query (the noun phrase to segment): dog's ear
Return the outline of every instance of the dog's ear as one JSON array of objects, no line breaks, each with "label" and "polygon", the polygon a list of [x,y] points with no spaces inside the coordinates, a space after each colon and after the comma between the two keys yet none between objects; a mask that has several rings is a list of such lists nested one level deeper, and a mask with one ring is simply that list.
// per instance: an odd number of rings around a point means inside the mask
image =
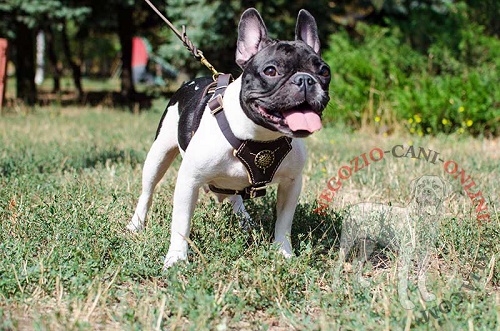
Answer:
[{"label": "dog's ear", "polygon": [[318,31],[316,22],[313,16],[306,10],[302,9],[298,15],[296,27],[296,34],[295,39],[303,41],[312,48],[318,55],[320,52],[320,43],[318,35]]},{"label": "dog's ear", "polygon": [[243,13],[239,23],[238,32],[238,37],[236,55],[236,63],[242,68],[244,68],[247,62],[259,51],[267,45],[269,41],[267,29],[258,11],[254,8],[249,8]]},{"label": "dog's ear", "polygon": [[440,180],[442,184],[443,190],[443,198],[447,198],[451,193],[452,190],[451,185],[449,182],[440,177],[438,177]]}]

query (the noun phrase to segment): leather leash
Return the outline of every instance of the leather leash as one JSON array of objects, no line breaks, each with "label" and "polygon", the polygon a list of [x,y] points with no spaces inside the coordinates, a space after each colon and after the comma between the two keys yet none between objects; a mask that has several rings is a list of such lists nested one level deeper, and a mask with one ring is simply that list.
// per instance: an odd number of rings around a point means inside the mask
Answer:
[{"label": "leather leash", "polygon": [[183,24],[182,29],[182,33],[178,31],[174,25],[148,0],[144,0],[155,12],[168,26],[176,35],[183,43],[185,47],[189,50],[191,54],[210,70],[212,72],[214,80],[220,74],[204,56],[202,51],[197,48],[189,39],[187,36],[186,28]]}]

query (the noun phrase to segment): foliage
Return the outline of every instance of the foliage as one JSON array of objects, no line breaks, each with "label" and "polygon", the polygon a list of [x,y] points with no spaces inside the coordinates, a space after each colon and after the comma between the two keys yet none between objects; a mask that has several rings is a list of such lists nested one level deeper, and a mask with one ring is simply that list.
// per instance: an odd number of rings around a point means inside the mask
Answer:
[{"label": "foliage", "polygon": [[326,114],[326,119],[330,121],[345,120],[356,127],[368,124],[376,125],[381,130],[391,130],[399,123],[404,123],[410,131],[420,135],[441,132],[468,132],[473,134],[496,135],[500,134],[499,108],[500,92],[498,81],[500,70],[500,41],[495,37],[485,35],[482,26],[468,20],[466,13],[467,8],[462,2],[450,8],[448,23],[453,25],[446,25],[440,28],[435,26],[433,32],[426,35],[433,40],[423,51],[413,48],[406,38],[407,34],[395,25],[389,27],[371,26],[359,24],[356,31],[361,37],[357,39],[350,38],[346,32],[341,32],[332,36],[330,49],[323,55],[332,67],[333,76],[331,96],[333,100]]},{"label": "foliage", "polygon": [[[6,21],[11,23],[15,20],[23,22],[30,28],[36,28],[39,24],[48,22],[46,20],[55,21],[63,19],[70,19],[80,21],[80,22],[90,14],[90,8],[86,6],[79,6],[74,1],[68,0],[48,0],[40,1],[4,0],[0,5],[0,16],[4,22]],[[8,25],[3,28],[8,31],[9,25]]]},{"label": "foliage", "polygon": [[500,2],[496,0],[466,0],[467,5],[470,9],[470,16],[473,21],[478,23],[486,27],[488,34],[499,36],[500,32],[500,20],[497,19],[500,15]]},{"label": "foliage", "polygon": [[[295,34],[295,26],[297,14],[301,8],[307,9],[316,17],[322,41],[326,41],[328,34],[331,29],[331,21],[325,8],[328,8],[328,1],[296,1],[292,2],[279,0],[275,1],[253,1],[249,3],[231,0],[202,1],[184,0],[168,0],[166,8],[168,17],[180,31],[182,24],[186,26],[188,36],[195,46],[202,50],[207,58],[219,71],[228,72],[235,74],[240,71],[235,62],[234,58],[238,23],[242,12],[247,8],[252,6],[258,9],[263,17],[271,37],[281,39],[293,39]],[[161,32],[164,39],[158,53],[175,66],[195,73],[199,71],[201,67],[184,48],[181,41],[165,27]]]}]

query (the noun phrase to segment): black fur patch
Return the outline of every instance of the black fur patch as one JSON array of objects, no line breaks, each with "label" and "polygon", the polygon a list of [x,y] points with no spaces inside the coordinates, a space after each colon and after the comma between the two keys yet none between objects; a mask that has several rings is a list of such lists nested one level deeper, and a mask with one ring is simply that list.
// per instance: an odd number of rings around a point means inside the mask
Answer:
[{"label": "black fur patch", "polygon": [[214,82],[211,77],[201,77],[186,83],[173,95],[169,102],[165,111],[162,116],[156,133],[155,140],[158,136],[162,128],[162,124],[169,108],[177,103],[179,112],[178,139],[179,145],[182,150],[186,150],[187,147],[191,139],[198,128],[205,108],[210,96],[205,93],[207,86]]}]

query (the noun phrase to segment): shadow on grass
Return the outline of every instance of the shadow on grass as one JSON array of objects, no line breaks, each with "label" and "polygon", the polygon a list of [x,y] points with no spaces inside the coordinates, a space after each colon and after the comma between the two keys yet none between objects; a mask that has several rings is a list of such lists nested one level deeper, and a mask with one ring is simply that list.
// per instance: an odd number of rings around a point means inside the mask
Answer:
[{"label": "shadow on grass", "polygon": [[[301,247],[305,244],[309,244],[314,251],[320,254],[329,254],[339,243],[342,219],[340,213],[333,212],[323,215],[313,212],[318,207],[316,201],[314,203],[304,202],[298,204],[295,212],[291,235],[292,245],[296,255],[300,255]],[[259,199],[249,200],[246,204],[247,209],[253,220],[259,224],[269,240],[272,241],[274,234],[274,228],[276,220],[276,189],[269,191],[265,197]]]},{"label": "shadow on grass", "polygon": [[120,164],[122,163],[129,164],[132,168],[139,164],[143,163],[144,156],[142,152],[138,153],[137,151],[130,149],[126,150],[120,149],[112,149],[108,150],[97,151],[89,154],[85,156],[80,156],[65,163],[64,163],[62,171],[71,169],[78,170],[89,168],[94,168],[100,164],[104,165],[104,164],[108,163],[115,164]]},{"label": "shadow on grass", "polygon": [[[131,100],[127,98],[119,92],[110,90],[90,91],[85,91],[79,98],[75,91],[68,90],[64,90],[57,93],[42,90],[37,92],[37,104],[40,106],[48,106],[57,105],[61,107],[78,106],[121,108],[126,107],[135,110],[146,110],[152,107],[153,100],[157,99],[161,97],[168,99],[172,96],[173,91],[154,88],[145,92],[136,91]],[[19,101],[9,96],[5,101],[5,109],[13,108]]]},{"label": "shadow on grass", "polygon": [[41,174],[62,172],[69,171],[77,171],[90,168],[95,168],[99,165],[112,164],[129,164],[132,168],[143,162],[145,156],[143,152],[138,152],[132,149],[116,149],[98,150],[93,148],[84,151],[80,150],[69,155],[59,149],[55,148],[47,153],[43,153],[43,151],[33,153],[32,151],[20,151],[15,154],[0,160],[0,177],[8,178],[24,174],[32,174],[37,173]]}]

